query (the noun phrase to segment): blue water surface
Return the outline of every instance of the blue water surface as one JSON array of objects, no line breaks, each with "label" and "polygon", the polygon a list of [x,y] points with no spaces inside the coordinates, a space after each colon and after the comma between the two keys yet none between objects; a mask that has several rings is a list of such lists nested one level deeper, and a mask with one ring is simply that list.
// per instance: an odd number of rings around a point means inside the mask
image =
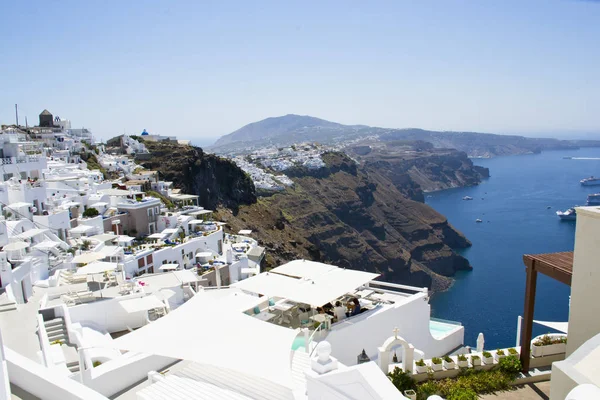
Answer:
[{"label": "blue water surface", "polygon": [[[428,194],[425,202],[448,218],[449,222],[464,234],[474,244],[470,249],[458,251],[471,262],[474,271],[458,272],[454,286],[446,292],[435,294],[431,301],[433,316],[462,322],[465,327],[465,344],[474,346],[479,332],[484,332],[487,348],[515,346],[517,317],[523,314],[525,271],[522,256],[526,254],[566,251],[572,251],[574,246],[575,222],[560,221],[555,213],[576,205],[585,205],[587,194],[600,192],[600,187],[582,187],[578,181],[591,175],[600,176],[600,160],[563,159],[567,156],[600,158],[600,148],[591,148],[569,151],[550,151],[535,155],[508,156],[489,159],[475,159],[474,164],[490,168],[491,177],[476,187],[452,189]],[[569,287],[540,274],[538,281],[536,299],[535,320],[567,321]],[[550,329],[534,325],[534,335],[545,333]],[[472,196],[474,200],[464,201],[462,196]],[[475,223],[476,219],[482,219],[483,223]]]}]

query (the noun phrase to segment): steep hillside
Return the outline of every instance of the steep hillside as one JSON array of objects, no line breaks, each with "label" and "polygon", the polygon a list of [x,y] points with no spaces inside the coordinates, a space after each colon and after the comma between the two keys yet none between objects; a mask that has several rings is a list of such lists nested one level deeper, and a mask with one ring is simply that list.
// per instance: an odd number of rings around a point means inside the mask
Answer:
[{"label": "steep hillside", "polygon": [[232,231],[245,228],[253,229],[255,237],[270,250],[267,261],[269,266],[275,266],[284,261],[299,257],[323,261],[350,268],[381,272],[387,280],[429,287],[439,290],[447,288],[452,280],[447,279],[458,270],[471,268],[467,260],[453,252],[450,247],[466,247],[470,245],[467,239],[449,225],[445,218],[426,205],[405,198],[389,179],[375,171],[366,171],[342,153],[329,153],[323,156],[327,167],[314,171],[298,169],[290,173],[295,183],[294,187],[267,198],[261,198],[256,204],[240,207],[237,216],[225,209],[220,209],[219,218],[227,222]]},{"label": "steep hillside", "polygon": [[212,154],[207,154],[199,147],[179,145],[173,142],[156,142],[146,141],[145,143],[152,156],[149,160],[138,161],[138,163],[146,168],[159,171],[161,179],[174,182],[175,187],[181,188],[187,193],[199,195],[199,201],[205,208],[212,209],[221,206],[236,210],[242,204],[251,204],[256,202],[255,188],[251,178],[231,161]]}]

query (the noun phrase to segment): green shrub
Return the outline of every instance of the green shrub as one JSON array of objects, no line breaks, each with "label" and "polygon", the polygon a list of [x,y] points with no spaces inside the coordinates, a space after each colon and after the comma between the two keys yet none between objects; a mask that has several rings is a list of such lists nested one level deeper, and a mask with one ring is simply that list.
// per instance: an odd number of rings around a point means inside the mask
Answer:
[{"label": "green shrub", "polygon": [[415,364],[418,366],[422,366],[421,367],[427,366],[426,365],[423,359],[421,359],[417,361],[416,362]]},{"label": "green shrub", "polygon": [[418,400],[425,400],[430,396],[435,394],[439,392],[439,387],[438,382],[431,380],[418,385],[417,396]]},{"label": "green shrub", "polygon": [[496,352],[497,355],[501,356],[505,355],[505,354],[504,350],[500,349],[497,349]]},{"label": "green shrub", "polygon": [[96,208],[92,207],[88,207],[83,213],[83,217],[90,218],[91,218],[95,217],[99,215],[99,212]]},{"label": "green shrub", "polygon": [[102,363],[101,361],[96,361],[98,360],[94,361],[93,362],[92,364],[94,368],[99,366],[103,364]]},{"label": "green shrub", "polygon": [[518,375],[522,368],[520,360],[517,356],[511,355],[500,360],[498,365],[500,370],[508,374],[514,378]]},{"label": "green shrub", "polygon": [[457,360],[462,362],[467,361],[467,357],[463,354],[459,354],[461,355],[458,355]]},{"label": "green shrub", "polygon": [[519,354],[517,350],[513,348],[509,348],[508,351],[509,355],[517,355]]},{"label": "green shrub", "polygon": [[437,365],[438,364],[442,364],[442,359],[438,358],[439,357],[435,357],[431,359],[432,363]]},{"label": "green shrub", "polygon": [[482,354],[483,357],[486,358],[492,357],[491,353],[487,351],[484,351]]},{"label": "green shrub", "polygon": [[406,390],[412,389],[416,389],[416,384],[414,380],[409,373],[403,371],[401,368],[395,367],[392,373],[388,373],[388,377],[394,385],[400,392],[404,392]]},{"label": "green shrub", "polygon": [[471,357],[471,361],[472,363],[476,360],[480,360],[480,357],[477,355],[472,355]]},{"label": "green shrub", "polygon": [[430,395],[439,394],[448,400],[473,400],[477,399],[477,395],[492,393],[499,391],[508,390],[512,387],[511,384],[515,376],[501,369],[483,370],[463,369],[456,379],[446,379],[438,381],[430,380],[417,385],[417,393],[418,399],[427,399]]},{"label": "green shrub", "polygon": [[558,337],[554,336],[550,336],[546,334],[540,338],[535,341],[534,344],[536,346],[543,346],[555,344],[566,343],[567,341],[567,337],[565,336],[560,336]]},{"label": "green shrub", "polygon": [[448,363],[452,363],[454,362],[452,358],[447,355],[443,357],[443,360]]}]

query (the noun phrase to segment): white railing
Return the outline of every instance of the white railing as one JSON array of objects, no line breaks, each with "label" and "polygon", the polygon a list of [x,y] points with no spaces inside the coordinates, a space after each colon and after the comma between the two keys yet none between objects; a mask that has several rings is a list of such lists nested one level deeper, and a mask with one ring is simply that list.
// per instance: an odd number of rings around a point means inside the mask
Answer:
[{"label": "white railing", "polygon": [[390,288],[395,289],[414,292],[422,292],[428,294],[428,287],[417,287],[411,286],[380,281],[371,281],[365,286],[373,289],[377,289],[373,286],[387,287]]}]

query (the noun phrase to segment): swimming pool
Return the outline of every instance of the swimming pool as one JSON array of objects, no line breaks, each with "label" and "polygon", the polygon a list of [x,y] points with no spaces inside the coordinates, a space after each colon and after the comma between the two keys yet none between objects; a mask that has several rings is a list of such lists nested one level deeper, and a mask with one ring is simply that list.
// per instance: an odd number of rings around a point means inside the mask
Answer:
[{"label": "swimming pool", "polygon": [[461,324],[450,321],[437,320],[432,318],[429,325],[431,335],[436,339],[441,339],[447,336],[451,333],[461,328]]},{"label": "swimming pool", "polygon": [[304,348],[305,346],[305,339],[303,335],[296,337],[292,345],[292,350],[297,350],[300,348]]}]

